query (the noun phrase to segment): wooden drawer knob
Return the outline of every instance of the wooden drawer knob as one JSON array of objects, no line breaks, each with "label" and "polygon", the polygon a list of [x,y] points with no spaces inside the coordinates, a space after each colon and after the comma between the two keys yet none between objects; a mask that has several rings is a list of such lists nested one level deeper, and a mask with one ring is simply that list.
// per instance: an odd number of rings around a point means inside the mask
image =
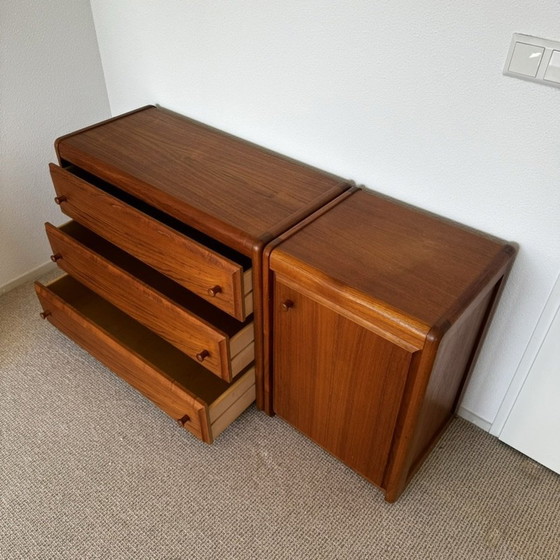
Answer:
[{"label": "wooden drawer knob", "polygon": [[46,319],[50,314],[51,316],[51,312],[47,310],[44,311],[40,313],[40,317],[43,319]]},{"label": "wooden drawer knob", "polygon": [[50,258],[52,262],[56,262],[61,259],[62,259],[62,255],[59,253],[57,253],[52,255],[51,254]]},{"label": "wooden drawer knob", "polygon": [[204,350],[196,354],[196,359],[200,362],[202,362],[211,354],[207,351],[209,350]]},{"label": "wooden drawer knob", "polygon": [[288,299],[281,303],[281,309],[286,312],[290,310],[294,305],[294,303],[293,301]]},{"label": "wooden drawer knob", "polygon": [[67,201],[67,197],[65,195],[61,195],[54,198],[55,203],[59,205],[63,202]]},{"label": "wooden drawer knob", "polygon": [[187,422],[190,421],[190,418],[188,414],[186,414],[181,418],[177,419],[177,423],[182,427],[184,427]]},{"label": "wooden drawer knob", "polygon": [[208,289],[208,294],[213,297],[222,292],[222,288],[218,285]]}]

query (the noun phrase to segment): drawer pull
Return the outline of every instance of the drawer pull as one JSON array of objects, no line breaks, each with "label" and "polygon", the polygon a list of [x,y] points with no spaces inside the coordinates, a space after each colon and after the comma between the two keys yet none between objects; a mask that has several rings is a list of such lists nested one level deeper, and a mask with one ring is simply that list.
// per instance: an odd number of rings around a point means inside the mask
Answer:
[{"label": "drawer pull", "polygon": [[294,305],[294,303],[293,301],[288,299],[281,303],[281,309],[286,312],[290,310]]},{"label": "drawer pull", "polygon": [[55,203],[59,205],[63,202],[65,202],[67,201],[67,197],[65,195],[61,195],[54,198]]},{"label": "drawer pull", "polygon": [[181,418],[177,419],[177,423],[182,427],[184,427],[187,422],[190,421],[190,416],[187,414],[186,414]]},{"label": "drawer pull", "polygon": [[46,310],[40,313],[40,316],[42,319],[46,319],[52,313],[48,310]]},{"label": "drawer pull", "polygon": [[203,362],[205,359],[205,358],[209,357],[210,353],[209,354],[208,350],[204,350],[196,354],[196,358],[199,362]]},{"label": "drawer pull", "polygon": [[62,259],[62,255],[59,253],[57,253],[50,256],[50,260],[53,262],[57,262],[58,260]]},{"label": "drawer pull", "polygon": [[215,286],[208,289],[208,294],[213,297],[222,292],[222,288],[218,285]]}]

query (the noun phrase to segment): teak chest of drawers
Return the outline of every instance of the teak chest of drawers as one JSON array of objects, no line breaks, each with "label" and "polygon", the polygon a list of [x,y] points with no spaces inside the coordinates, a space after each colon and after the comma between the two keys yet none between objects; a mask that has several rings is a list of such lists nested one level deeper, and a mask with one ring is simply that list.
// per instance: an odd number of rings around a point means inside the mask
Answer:
[{"label": "teak chest of drawers", "polygon": [[351,185],[346,181],[165,110],[149,106],[62,137],[56,143],[59,164],[50,167],[60,209],[73,220],[59,227],[46,224],[53,259],[67,274],[48,285],[35,284],[45,318],[139,390],[194,435],[209,443],[254,401],[268,414],[276,413],[385,491],[387,500],[395,501],[451,417],[466,377],[474,361],[516,251],[511,245]]},{"label": "teak chest of drawers", "polygon": [[344,180],[281,156],[191,120],[156,107],[146,107],[62,137],[55,142],[60,165],[50,164],[51,175],[61,210],[73,220],[59,228],[45,225],[53,251],[52,258],[68,276],[36,289],[48,320],[129,382],[195,435],[209,443],[256,398],[262,408],[262,254],[265,244],[350,187]]}]

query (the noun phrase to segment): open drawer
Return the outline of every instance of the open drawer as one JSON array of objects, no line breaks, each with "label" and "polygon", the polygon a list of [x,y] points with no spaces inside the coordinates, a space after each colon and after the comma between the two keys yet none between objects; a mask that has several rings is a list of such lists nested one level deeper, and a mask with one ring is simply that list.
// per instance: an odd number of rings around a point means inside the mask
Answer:
[{"label": "open drawer", "polygon": [[254,326],[252,320],[242,323],[205,301],[168,278],[76,222],[70,222],[58,228],[46,223],[46,230],[53,252],[52,259],[65,271],[80,282],[200,363],[214,374],[229,382],[254,360]]},{"label": "open drawer", "polygon": [[51,163],[51,175],[57,195],[55,199],[64,213],[134,256],[158,270],[201,297],[239,320],[247,318],[253,311],[252,274],[250,259],[224,246],[145,203],[76,167],[63,168]]},{"label": "open drawer", "polygon": [[253,365],[243,371],[233,383],[229,384],[213,375],[195,361],[189,358],[151,331],[69,276],[64,276],[45,286],[36,282],[36,291],[43,308],[42,316],[147,397],[174,419],[203,441],[210,443],[255,400],[255,373]]}]

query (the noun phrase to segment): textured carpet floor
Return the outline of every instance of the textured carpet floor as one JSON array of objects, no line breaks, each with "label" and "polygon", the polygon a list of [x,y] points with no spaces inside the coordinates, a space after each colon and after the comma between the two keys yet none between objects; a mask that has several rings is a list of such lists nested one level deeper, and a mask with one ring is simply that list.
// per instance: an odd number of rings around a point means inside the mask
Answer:
[{"label": "textured carpet floor", "polygon": [[410,559],[560,559],[560,478],[462,419],[455,421],[400,500],[393,506],[384,502],[381,492],[277,418],[270,418],[251,407],[211,446],[202,444],[38,316],[39,307],[29,283],[0,297],[0,459],[1,479],[0,558],[5,559]]}]

